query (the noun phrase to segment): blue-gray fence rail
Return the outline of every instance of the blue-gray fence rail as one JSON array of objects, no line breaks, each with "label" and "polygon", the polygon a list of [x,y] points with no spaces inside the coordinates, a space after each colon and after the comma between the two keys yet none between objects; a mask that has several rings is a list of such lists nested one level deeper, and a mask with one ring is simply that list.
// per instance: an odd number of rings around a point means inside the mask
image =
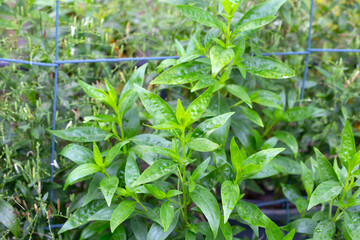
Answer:
[{"label": "blue-gray fence rail", "polygon": [[[140,58],[122,58],[100,59],[67,60],[59,61],[59,0],[56,0],[56,40],[55,59],[54,63],[48,63],[36,62],[12,59],[0,58],[0,61],[19,64],[25,64],[49,67],[54,67],[55,76],[54,79],[53,102],[52,130],[56,130],[56,125],[55,118],[56,120],[57,99],[58,69],[61,64],[95,63],[108,62],[116,62],[139,61],[149,61],[171,59],[177,59],[177,56],[146,57]],[[310,17],[308,37],[308,41],[306,51],[292,52],[285,52],[263,53],[264,56],[279,55],[277,56],[294,55],[306,55],[305,64],[301,87],[300,102],[304,97],[304,93],[307,77],[308,67],[310,54],[320,52],[343,53],[360,53],[360,49],[327,49],[311,48],[312,31],[314,10],[314,0],[311,0]],[[289,203],[288,199],[279,199],[281,200],[268,201],[257,205],[261,207],[279,204],[285,204],[287,212],[286,218],[288,223],[290,218]],[[51,181],[53,181],[54,171],[55,143],[55,138],[52,134],[51,145],[52,146],[50,163],[51,171]],[[52,224],[51,220],[50,228],[58,228],[62,227],[62,224]],[[50,195],[50,200],[53,201],[53,193],[51,190]]]}]

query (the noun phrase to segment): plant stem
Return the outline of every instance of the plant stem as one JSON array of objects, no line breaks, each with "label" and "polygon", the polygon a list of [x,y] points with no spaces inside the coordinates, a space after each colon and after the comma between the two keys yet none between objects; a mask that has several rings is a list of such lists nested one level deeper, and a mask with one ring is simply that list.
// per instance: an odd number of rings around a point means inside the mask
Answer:
[{"label": "plant stem", "polygon": [[169,201],[182,207],[182,204],[172,200],[169,198],[168,197],[168,201]]},{"label": "plant stem", "polygon": [[[182,161],[181,160],[182,168],[182,178],[181,178],[183,190],[183,215],[184,223],[187,223],[187,201],[186,182],[186,164]],[[186,157],[186,153],[185,134],[185,129],[183,129],[182,132],[181,142],[182,144],[182,159],[185,159]]]},{"label": "plant stem", "polygon": [[277,122],[278,121],[273,121],[269,127],[267,127],[263,135],[263,137],[267,136],[269,132],[272,128]]},{"label": "plant stem", "polygon": [[245,101],[240,101],[231,106],[229,107],[231,108],[235,107],[243,103]]},{"label": "plant stem", "polygon": [[137,194],[136,193],[136,197],[134,198],[139,205],[147,212],[148,212],[147,208],[139,201]]},{"label": "plant stem", "polygon": [[[351,175],[348,171],[347,181],[346,179],[346,185],[343,189],[343,193],[340,201],[338,202],[342,203],[343,202],[347,192],[349,190],[348,186],[349,188],[349,184],[350,176]],[[340,210],[343,208],[339,207],[338,207],[336,212],[334,216],[334,221],[335,223],[338,219],[342,214],[342,212],[339,216]]]}]

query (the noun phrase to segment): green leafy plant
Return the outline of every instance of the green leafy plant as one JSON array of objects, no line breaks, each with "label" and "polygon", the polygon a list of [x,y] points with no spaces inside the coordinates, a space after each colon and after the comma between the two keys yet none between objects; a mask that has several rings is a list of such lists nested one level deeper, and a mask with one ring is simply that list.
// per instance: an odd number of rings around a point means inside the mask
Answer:
[{"label": "green leafy plant", "polygon": [[[294,229],[300,233],[312,235],[314,239],[359,239],[359,213],[357,207],[359,204],[359,187],[358,182],[359,174],[360,152],[356,152],[354,136],[350,125],[348,121],[343,129],[340,150],[338,156],[334,158],[333,164],[315,147],[316,160],[310,158],[311,168],[302,163],[302,173],[301,177],[307,196],[306,200],[297,189],[289,185],[283,184],[283,191],[287,198],[296,205],[303,218],[297,220],[282,228],[288,231]],[[321,203],[322,208],[312,212],[305,212],[314,208]]]},{"label": "green leafy plant", "polygon": [[[252,109],[252,102],[275,108],[281,107],[269,100],[277,95],[268,91],[256,91],[250,97],[245,88],[235,84],[225,84],[230,77],[232,69],[237,67],[245,79],[247,72],[263,77],[272,78],[288,78],[294,76],[294,71],[280,61],[266,57],[243,56],[246,48],[245,40],[252,31],[260,28],[274,20],[277,11],[285,1],[277,1],[271,0],[250,9],[232,27],[232,21],[241,1],[222,1],[224,22],[212,14],[197,7],[189,5],[177,5],[178,9],[186,16],[206,26],[213,27],[206,35],[203,48],[197,32],[193,37],[186,51],[177,43],[177,48],[181,56],[176,62],[167,60],[160,64],[160,68],[164,69],[172,66],[154,79],[151,84],[188,84],[192,86],[190,90],[198,95],[194,100],[187,101],[186,111],[182,102],[178,98],[175,110],[159,96],[141,87],[146,66],[139,68],[127,83],[119,96],[111,85],[105,79],[106,92],[80,81],[79,83],[85,92],[98,102],[102,102],[111,109],[110,114],[98,114],[84,119],[88,122],[82,127],[51,131],[56,136],[69,141],[88,143],[93,142],[92,151],[85,147],[73,143],[63,149],[62,154],[79,165],[66,178],[64,189],[95,174],[81,207],[76,210],[60,231],[62,233],[81,226],[89,221],[95,221],[86,228],[96,232],[97,221],[105,221],[104,226],[110,226],[110,231],[103,234],[114,237],[126,234],[134,235],[141,234],[131,230],[132,221],[142,222],[142,234],[148,239],[184,238],[193,239],[199,234],[211,239],[232,239],[237,233],[228,222],[230,218],[251,225],[255,230],[259,227],[265,228],[269,239],[292,239],[294,230],[284,237],[281,230],[253,204],[240,200],[243,196],[240,192],[240,184],[258,174],[284,149],[268,147],[260,152],[254,147],[248,155],[243,147],[239,149],[234,136],[230,143],[231,164],[227,159],[225,147],[229,137],[230,119],[237,112],[231,112],[228,103],[222,94],[230,93],[241,99],[234,106],[246,103],[247,107],[241,107],[243,113],[252,121],[262,126],[261,118]],[[147,126],[155,129],[158,134],[137,134],[139,129],[139,113],[135,103],[138,95],[148,114],[143,116],[152,124]],[[141,173],[137,158],[142,159],[148,166]],[[286,139],[287,133],[277,132],[279,139]],[[218,182],[221,187],[220,191],[221,199],[216,198]],[[124,127],[124,119],[128,113],[129,126]],[[98,200],[97,187],[101,190],[103,198]],[[198,221],[199,214],[203,214],[207,221]],[[151,221],[150,230],[144,222]],[[196,92],[204,88],[208,88],[200,94]],[[217,98],[211,98],[215,92]],[[94,142],[100,142],[101,148]],[[232,214],[235,207],[237,214]]]},{"label": "green leafy plant", "polygon": [[[210,158],[204,160],[198,152],[213,152],[221,146],[207,138],[212,132],[226,123],[233,113],[231,112],[202,121],[195,129],[191,127],[207,109],[213,92],[213,87],[209,88],[189,105],[185,111],[179,99],[175,111],[160,97],[138,86],[135,82],[141,82],[141,78],[134,77],[126,83],[134,88],[124,88],[125,92],[118,102],[115,94],[111,99],[112,87],[107,84],[107,92],[95,88],[83,82],[79,83],[89,95],[113,108],[114,114],[91,117],[97,124],[64,130],[50,131],[57,136],[67,140],[81,142],[93,142],[93,151],[76,144],[69,144],[61,153],[79,165],[67,177],[64,188],[96,173],[101,173],[102,179],[96,183],[102,192],[103,199],[88,201],[72,215],[60,231],[61,233],[80,226],[92,220],[108,221],[113,238],[127,232],[121,223],[134,219],[147,219],[153,222],[149,231],[145,224],[142,228],[148,239],[157,238],[164,239],[171,235],[192,239],[197,233],[214,238],[222,234],[227,238],[234,236],[228,221],[235,206],[240,217],[253,226],[267,227],[268,234],[282,234],[279,228],[254,205],[240,200],[244,196],[240,192],[239,185],[242,181],[260,172],[282,149],[269,149],[261,151],[248,157],[243,147],[240,151],[233,137],[230,148],[232,164],[225,162],[218,167],[210,165]],[[157,130],[165,131],[171,142],[157,135],[149,134],[142,134],[132,137],[122,135],[122,115],[120,109],[133,107],[136,98],[129,93],[138,94],[144,106],[156,124],[151,127]],[[102,153],[94,141],[102,141],[114,138],[118,143],[110,145],[109,149]],[[211,190],[220,180],[221,186],[222,217],[218,201]],[[126,156],[125,171],[113,171],[120,159],[115,159],[119,153]],[[149,166],[140,174],[136,156],[144,160]],[[204,214],[208,223],[196,221],[198,210]],[[158,200],[154,203],[140,201],[150,197]],[[87,196],[94,196],[95,187],[88,190]],[[197,204],[197,208],[187,209],[193,203]],[[221,160],[214,156],[213,163]],[[144,67],[137,71],[135,75],[145,69]],[[257,223],[259,216],[262,221]],[[169,148],[164,147],[165,143]]]}]

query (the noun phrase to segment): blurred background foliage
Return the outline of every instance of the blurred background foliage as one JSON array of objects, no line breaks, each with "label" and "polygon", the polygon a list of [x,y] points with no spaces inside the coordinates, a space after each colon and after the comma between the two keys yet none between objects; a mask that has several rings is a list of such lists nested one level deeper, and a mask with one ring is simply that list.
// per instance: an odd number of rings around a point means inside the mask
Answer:
[{"label": "blurred background foliage", "polygon": [[[66,159],[56,155],[57,166],[54,184],[50,182],[51,137],[45,130],[51,128],[54,72],[52,68],[0,62],[0,197],[13,207],[22,230],[20,235],[24,237],[47,238],[50,234],[43,229],[49,224],[49,214],[65,215],[70,205],[74,210],[84,196],[80,189],[87,186],[78,186],[78,191],[67,194],[60,190],[67,169],[72,167]],[[201,28],[181,15],[173,5],[167,3],[175,0],[60,0],[60,43],[59,60],[161,56],[176,56],[175,39],[185,46],[195,30]],[[287,130],[295,135],[299,143],[299,159],[305,159],[312,154],[312,146],[316,146],[323,152],[335,155],[340,145],[340,134],[346,119],[351,120],[356,136],[360,138],[360,114],[358,110],[360,87],[360,53],[311,53],[304,100],[300,102],[300,90],[304,69],[305,55],[282,56],[278,58],[295,68],[297,76],[289,80],[267,80],[249,76],[245,83],[248,89],[268,89],[283,96],[284,108],[291,108],[297,105],[312,106],[323,110],[320,118],[302,121],[298,123],[277,123],[272,130]],[[0,58],[7,58],[52,63],[55,59],[55,0],[0,0]],[[59,69],[58,103],[56,124],[59,129],[80,124],[85,116],[102,111],[102,105],[88,105],[92,100],[84,95],[76,81],[78,79],[100,86],[106,78],[119,92],[135,68],[144,62],[63,64]],[[311,48],[340,48],[360,49],[360,0],[315,0],[315,10]],[[252,36],[250,51],[256,54],[262,53],[306,51],[311,0],[290,0],[281,8],[277,20]],[[211,0],[192,0],[216,14],[219,6]],[[159,61],[149,62],[146,84],[155,76]],[[262,0],[242,1],[238,17],[243,12]],[[279,184],[264,182],[261,186],[276,192],[281,192]],[[54,202],[48,202],[50,190],[54,190]],[[4,237],[10,236],[4,225],[0,227]],[[268,116],[257,109],[266,124]],[[168,94],[169,100],[174,100],[177,94]],[[57,153],[62,147],[63,142],[58,142]],[[255,185],[254,192],[263,192]],[[238,81],[244,83],[239,74]]]}]

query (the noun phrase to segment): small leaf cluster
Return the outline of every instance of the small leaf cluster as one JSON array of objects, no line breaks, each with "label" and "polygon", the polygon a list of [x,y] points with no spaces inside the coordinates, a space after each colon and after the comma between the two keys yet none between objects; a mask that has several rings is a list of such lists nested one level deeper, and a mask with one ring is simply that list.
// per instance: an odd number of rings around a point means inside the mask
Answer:
[{"label": "small leaf cluster", "polygon": [[[360,151],[356,151],[354,136],[349,122],[346,123],[342,133],[340,150],[338,155],[334,159],[332,163],[316,148],[314,148],[316,159],[310,158],[309,162],[311,166],[310,169],[305,163],[301,162],[302,173],[301,178],[306,192],[307,198],[303,197],[297,188],[293,186],[285,184],[282,185],[283,191],[285,195],[291,202],[295,204],[302,217],[282,228],[287,231],[294,229],[298,232],[310,235],[315,239],[359,239],[360,233],[359,213],[356,207],[360,204],[359,192],[359,177]],[[322,207],[321,210],[311,211],[317,208],[321,203]]]}]

